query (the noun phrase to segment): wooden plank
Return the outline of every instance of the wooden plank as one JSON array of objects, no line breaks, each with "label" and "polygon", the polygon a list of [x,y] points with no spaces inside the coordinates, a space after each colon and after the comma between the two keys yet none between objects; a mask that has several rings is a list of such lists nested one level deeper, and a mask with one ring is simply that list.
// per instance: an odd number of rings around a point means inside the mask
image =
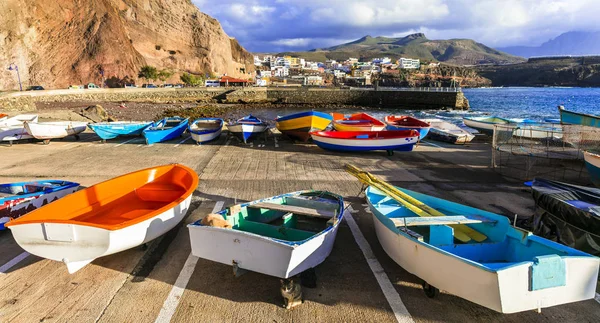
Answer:
[{"label": "wooden plank", "polygon": [[300,215],[304,215],[313,217],[324,218],[330,219],[336,215],[332,212],[295,206],[277,204],[273,203],[263,202],[253,204],[247,206],[250,208],[257,208],[289,212]]},{"label": "wooden plank", "polygon": [[412,226],[419,226],[442,225],[470,224],[483,223],[495,223],[497,222],[484,217],[471,215],[467,216],[461,215],[456,215],[452,216],[445,216],[423,217],[390,218],[397,227]]}]

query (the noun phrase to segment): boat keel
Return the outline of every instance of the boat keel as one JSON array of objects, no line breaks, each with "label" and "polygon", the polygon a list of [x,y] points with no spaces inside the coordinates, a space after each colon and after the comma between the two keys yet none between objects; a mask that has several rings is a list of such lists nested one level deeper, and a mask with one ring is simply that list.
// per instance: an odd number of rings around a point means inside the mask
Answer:
[{"label": "boat keel", "polygon": [[68,262],[68,260],[64,259],[63,258],[63,262],[66,264],[69,274],[72,274],[78,271],[85,266],[93,261],[95,259],[80,261],[72,262]]}]

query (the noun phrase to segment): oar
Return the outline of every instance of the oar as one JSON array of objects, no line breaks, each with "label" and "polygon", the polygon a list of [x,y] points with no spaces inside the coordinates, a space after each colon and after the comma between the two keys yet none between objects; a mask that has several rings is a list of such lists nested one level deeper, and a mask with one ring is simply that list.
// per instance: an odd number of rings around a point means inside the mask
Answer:
[{"label": "oar", "polygon": [[[346,170],[352,175],[356,177],[365,184],[373,186],[400,203],[419,216],[444,216],[446,215],[430,207],[422,202],[403,192],[386,182],[379,179],[371,174],[360,169],[352,165],[346,165]],[[478,242],[481,242],[487,239],[487,236],[465,225],[449,225],[455,229],[455,237],[462,242],[467,242],[472,239]],[[416,212],[412,209],[415,208],[423,212]]]}]

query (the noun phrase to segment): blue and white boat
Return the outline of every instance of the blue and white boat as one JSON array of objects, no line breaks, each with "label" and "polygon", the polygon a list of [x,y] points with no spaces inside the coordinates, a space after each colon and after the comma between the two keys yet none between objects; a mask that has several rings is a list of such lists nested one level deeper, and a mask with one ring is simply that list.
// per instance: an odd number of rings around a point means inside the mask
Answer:
[{"label": "blue and white boat", "polygon": [[251,115],[249,115],[227,125],[228,130],[233,134],[239,137],[246,143],[253,137],[264,133],[268,128],[268,124],[258,118]]},{"label": "blue and white boat", "polygon": [[143,122],[133,121],[118,121],[116,122],[103,122],[91,124],[88,124],[88,127],[92,130],[104,141],[108,140],[113,139],[119,136],[141,136],[144,130],[152,125],[152,122],[148,121]]},{"label": "blue and white boat", "polygon": [[[507,217],[400,188],[399,190],[446,216],[421,217],[375,188],[369,187],[365,193],[373,216],[376,234],[384,250],[392,259],[406,270],[422,279],[427,296],[433,297],[440,289],[480,305],[502,313],[512,313],[549,307],[594,298],[599,269],[600,259],[591,255],[545,239],[510,225]],[[483,239],[460,242],[453,235],[469,228],[483,235]]]},{"label": "blue and white boat", "polygon": [[561,124],[580,125],[594,127],[600,127],[600,116],[596,116],[588,114],[580,113],[572,111],[567,110],[562,106],[558,107],[560,114]]},{"label": "blue and white boat", "polygon": [[415,130],[419,132],[420,140],[424,139],[428,134],[431,128],[430,124],[426,122],[410,116],[400,116],[390,115],[386,116],[384,120],[387,125],[385,129],[394,131],[403,130]]},{"label": "blue and white boat", "polygon": [[181,136],[187,128],[189,118],[175,117],[169,117],[153,123],[151,126],[143,130],[143,134],[146,139],[146,142],[148,145],[153,144],[158,142],[162,142],[174,139]]},{"label": "blue and white boat", "polygon": [[0,231],[5,229],[4,224],[13,219],[15,219],[44,205],[54,201],[76,191],[79,187],[79,183],[57,180],[39,180],[41,181],[23,182],[0,184]]},{"label": "blue and white boat", "polygon": [[600,187],[600,154],[589,152],[591,151],[585,151],[584,156],[586,167],[590,175],[590,179],[595,186]]},{"label": "blue and white boat", "polygon": [[192,139],[199,144],[211,141],[217,139],[221,134],[224,122],[222,118],[202,118],[195,120],[188,126],[188,130],[191,135]]}]

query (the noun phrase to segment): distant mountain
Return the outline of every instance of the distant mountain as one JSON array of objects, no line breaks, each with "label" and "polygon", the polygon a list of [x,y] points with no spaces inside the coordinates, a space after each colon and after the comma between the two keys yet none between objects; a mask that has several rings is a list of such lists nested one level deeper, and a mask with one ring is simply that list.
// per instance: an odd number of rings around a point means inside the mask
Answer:
[{"label": "distant mountain", "polygon": [[568,55],[600,55],[600,32],[588,32],[570,31],[562,34],[555,38],[548,41],[537,47],[519,46],[500,48],[498,50],[514,55],[528,58],[534,56]]},{"label": "distant mountain", "polygon": [[295,56],[315,61],[324,61],[328,59],[342,60],[351,57],[366,59],[386,56],[395,59],[402,57],[413,58],[418,58],[425,61],[438,61],[456,65],[502,64],[522,62],[523,58],[512,56],[469,39],[430,40],[422,33],[416,33],[400,38],[378,37],[366,36],[352,42],[322,49],[315,49],[305,52],[292,52],[280,53]]}]

